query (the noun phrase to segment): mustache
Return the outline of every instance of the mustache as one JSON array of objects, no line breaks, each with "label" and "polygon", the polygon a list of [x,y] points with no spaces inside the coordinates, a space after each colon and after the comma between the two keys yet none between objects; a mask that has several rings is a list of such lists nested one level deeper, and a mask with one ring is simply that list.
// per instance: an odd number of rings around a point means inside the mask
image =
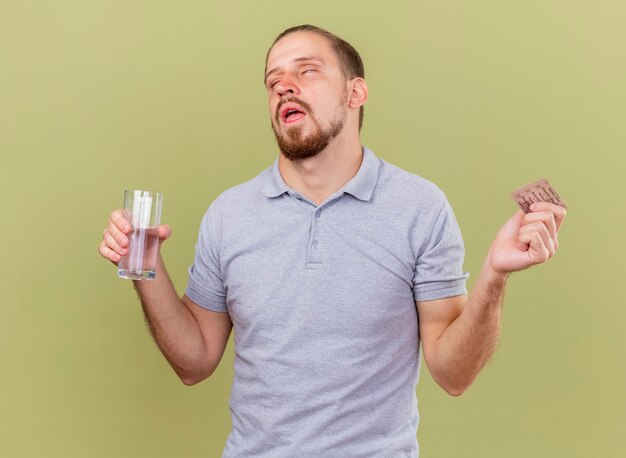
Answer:
[{"label": "mustache", "polygon": [[276,123],[279,124],[280,122],[280,110],[283,105],[287,103],[296,103],[306,110],[307,114],[310,114],[312,111],[310,105],[294,96],[289,96],[289,97],[282,99],[279,103],[276,109],[275,116]]}]

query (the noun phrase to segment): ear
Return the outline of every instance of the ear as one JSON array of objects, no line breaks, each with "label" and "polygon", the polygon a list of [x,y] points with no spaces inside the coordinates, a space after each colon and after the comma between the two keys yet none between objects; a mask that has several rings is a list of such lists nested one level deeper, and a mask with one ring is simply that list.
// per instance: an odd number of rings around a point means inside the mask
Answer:
[{"label": "ear", "polygon": [[350,108],[358,108],[364,105],[368,97],[368,90],[366,81],[362,78],[358,77],[351,80],[350,81],[351,88],[350,92],[349,105]]}]

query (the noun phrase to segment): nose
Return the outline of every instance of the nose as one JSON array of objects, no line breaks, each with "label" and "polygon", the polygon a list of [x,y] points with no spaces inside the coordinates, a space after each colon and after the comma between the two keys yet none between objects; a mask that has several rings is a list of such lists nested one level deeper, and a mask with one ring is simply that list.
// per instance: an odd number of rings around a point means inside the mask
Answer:
[{"label": "nose", "polygon": [[285,73],[281,77],[279,82],[274,86],[279,96],[298,94],[301,93],[295,79],[291,74]]}]

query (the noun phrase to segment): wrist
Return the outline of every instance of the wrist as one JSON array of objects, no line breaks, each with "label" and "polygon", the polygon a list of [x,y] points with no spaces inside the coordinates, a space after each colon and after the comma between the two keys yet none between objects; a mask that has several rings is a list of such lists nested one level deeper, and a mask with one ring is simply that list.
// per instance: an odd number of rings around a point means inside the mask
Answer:
[{"label": "wrist", "polygon": [[473,291],[483,302],[497,304],[501,303],[504,292],[506,282],[510,273],[508,272],[502,272],[494,269],[491,263],[491,251],[490,251],[483,264],[478,278]]},{"label": "wrist", "polygon": [[494,267],[493,252],[494,247],[492,245],[489,250],[486,257],[481,270],[481,275],[482,275],[491,282],[497,283],[506,281],[511,272],[497,269]]},{"label": "wrist", "polygon": [[495,311],[499,312],[503,302],[506,282],[509,274],[499,272],[492,268],[487,258],[482,267],[480,273],[468,299],[472,306],[476,306],[485,313],[491,313]]},{"label": "wrist", "polygon": [[502,272],[497,270],[493,268],[491,261],[491,256],[489,255],[483,264],[480,276],[484,278],[487,283],[492,284],[496,284],[505,283],[509,276],[511,272]]}]

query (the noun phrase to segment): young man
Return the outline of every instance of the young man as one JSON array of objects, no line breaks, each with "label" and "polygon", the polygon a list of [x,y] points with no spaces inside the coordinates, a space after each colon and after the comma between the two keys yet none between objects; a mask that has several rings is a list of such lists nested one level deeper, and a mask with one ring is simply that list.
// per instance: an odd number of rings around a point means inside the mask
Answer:
[{"label": "young man", "polygon": [[[493,353],[498,339],[504,287],[508,274],[547,261],[557,250],[557,234],[566,212],[556,205],[541,203],[528,214],[519,211],[502,226],[488,252],[474,289],[468,297],[465,285],[468,274],[462,271],[464,252],[459,228],[443,192],[430,182],[381,160],[361,144],[359,134],[368,91],[359,54],[347,42],[314,26],[298,26],[281,33],[267,54],[265,77],[271,123],[281,152],[272,166],[250,181],[227,190],[211,204],[202,222],[186,294],[179,300],[160,256],[156,281],[134,283],[152,332],[164,356],[184,383],[192,386],[210,376],[220,362],[233,325],[235,329],[235,372],[230,401],[233,427],[223,454],[229,457],[418,456],[416,386],[420,369],[419,346],[423,345],[425,361],[435,381],[454,397],[464,393]],[[114,211],[100,247],[100,253],[115,264],[127,250],[130,226],[119,211]],[[172,234],[169,226],[159,226],[161,243]]]}]

